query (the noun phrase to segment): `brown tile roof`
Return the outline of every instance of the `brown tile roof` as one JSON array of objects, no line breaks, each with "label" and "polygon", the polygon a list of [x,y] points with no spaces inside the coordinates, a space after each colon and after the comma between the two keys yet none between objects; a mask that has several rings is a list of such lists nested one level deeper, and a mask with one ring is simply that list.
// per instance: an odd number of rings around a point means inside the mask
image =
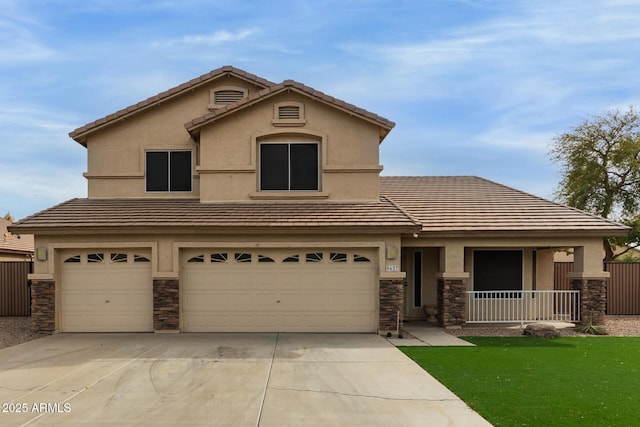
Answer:
[{"label": "brown tile roof", "polygon": [[301,83],[291,80],[286,80],[281,83],[270,86],[256,93],[252,94],[233,103],[210,112],[185,124],[185,128],[192,134],[197,133],[201,127],[231,113],[282,92],[292,90],[304,95],[308,96],[342,110],[350,114],[356,115],[366,120],[373,122],[382,127],[385,131],[381,139],[395,126],[395,123],[376,114],[341,100],[325,94]]},{"label": "brown tile roof", "polygon": [[564,232],[599,233],[603,235],[625,235],[630,229],[617,223],[559,204],[538,197],[482,178],[469,176],[439,177],[419,177],[381,177],[381,194],[394,201],[422,223],[424,232],[442,232],[446,233],[467,232]]},{"label": "brown tile roof", "polygon": [[268,87],[276,84],[263,78],[232,66],[224,66],[219,68],[188,81],[135,104],[80,127],[69,133],[69,136],[86,147],[86,138],[87,134],[99,128],[123,117],[128,116],[146,108],[150,107],[170,98],[207,83],[221,76],[229,74],[233,75],[262,87]]},{"label": "brown tile roof", "polygon": [[26,234],[19,237],[13,234],[9,233],[7,227],[11,225],[11,222],[3,218],[0,218],[0,253],[13,253],[26,254],[34,252],[34,236]]},{"label": "brown tile roof", "polygon": [[270,202],[242,203],[201,203],[196,199],[84,199],[70,200],[17,222],[12,226],[15,233],[24,230],[41,230],[61,228],[82,228],[171,227],[267,227],[279,229],[298,227],[352,227],[399,227],[409,231],[418,231],[420,226],[388,200],[383,198],[378,202],[346,203],[337,202],[285,203]]}]

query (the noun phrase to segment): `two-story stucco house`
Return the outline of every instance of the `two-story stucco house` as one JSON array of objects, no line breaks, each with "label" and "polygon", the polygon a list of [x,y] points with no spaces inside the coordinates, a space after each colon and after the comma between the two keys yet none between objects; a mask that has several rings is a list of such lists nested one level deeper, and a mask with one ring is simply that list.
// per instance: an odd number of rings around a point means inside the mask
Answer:
[{"label": "two-story stucco house", "polygon": [[13,224],[12,233],[34,233],[37,253],[32,281],[33,322],[35,329],[60,332],[118,331],[236,331],[383,332],[395,330],[402,318],[421,318],[423,305],[436,305],[441,326],[464,324],[466,289],[553,289],[553,248],[575,248],[576,264],[572,278],[584,291],[583,305],[601,311],[599,295],[608,275],[602,271],[601,244],[603,236],[628,233],[621,225],[476,177],[381,177],[379,146],[394,126],[394,122],[291,80],[277,84],[228,65],[70,132],[70,136],[87,149],[88,198],[70,200]]}]

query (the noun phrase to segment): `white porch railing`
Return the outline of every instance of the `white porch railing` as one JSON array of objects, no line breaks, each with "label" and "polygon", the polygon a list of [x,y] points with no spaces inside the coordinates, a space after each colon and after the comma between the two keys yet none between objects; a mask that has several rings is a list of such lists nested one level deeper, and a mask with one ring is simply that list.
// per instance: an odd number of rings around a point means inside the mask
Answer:
[{"label": "white porch railing", "polygon": [[578,290],[523,290],[521,291],[467,291],[467,323],[482,323],[549,322],[553,321],[574,322],[579,321],[580,298]]}]

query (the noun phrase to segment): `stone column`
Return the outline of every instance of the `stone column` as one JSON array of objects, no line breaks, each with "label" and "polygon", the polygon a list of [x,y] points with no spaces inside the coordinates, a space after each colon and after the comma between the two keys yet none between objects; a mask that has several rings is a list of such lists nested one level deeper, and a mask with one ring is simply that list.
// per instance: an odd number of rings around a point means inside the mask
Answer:
[{"label": "stone column", "polygon": [[574,277],[570,277],[572,289],[580,291],[580,324],[586,325],[590,322],[595,325],[600,325],[604,324],[606,309],[606,278],[596,278]]},{"label": "stone column", "polygon": [[580,246],[574,247],[574,271],[568,274],[572,289],[580,290],[580,318],[579,322],[582,324],[588,324],[591,319],[592,324],[599,325],[603,324],[606,312],[606,282],[610,275],[609,273],[603,270],[603,261],[602,238],[592,238],[585,242],[584,246]]},{"label": "stone column", "polygon": [[462,277],[455,278],[451,277],[442,277],[441,274],[437,281],[438,291],[437,295],[438,307],[438,313],[437,317],[439,325],[446,328],[461,328],[466,322],[466,278]]},{"label": "stone column", "polygon": [[179,280],[176,278],[154,278],[153,283],[153,323],[155,332],[179,332],[180,327],[179,314]]},{"label": "stone column", "polygon": [[37,332],[43,332],[52,334],[55,330],[55,280],[31,280],[31,317],[32,329]]},{"label": "stone column", "polygon": [[399,314],[400,328],[402,328],[403,317],[404,290],[403,279],[392,279],[381,279],[379,291],[379,333],[396,331],[398,318]]}]

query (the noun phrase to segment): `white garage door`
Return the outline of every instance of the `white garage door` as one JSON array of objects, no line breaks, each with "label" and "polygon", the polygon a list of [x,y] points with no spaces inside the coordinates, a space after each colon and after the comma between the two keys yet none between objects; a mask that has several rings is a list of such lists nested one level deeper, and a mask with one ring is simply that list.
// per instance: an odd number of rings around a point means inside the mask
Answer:
[{"label": "white garage door", "polygon": [[146,332],[153,331],[153,298],[150,255],[143,251],[107,249],[109,250],[72,251],[62,253],[61,278],[61,305],[60,328],[62,332]]},{"label": "white garage door", "polygon": [[212,250],[186,250],[181,256],[181,298],[183,331],[190,332],[375,332],[377,328],[377,270],[374,250]]}]

